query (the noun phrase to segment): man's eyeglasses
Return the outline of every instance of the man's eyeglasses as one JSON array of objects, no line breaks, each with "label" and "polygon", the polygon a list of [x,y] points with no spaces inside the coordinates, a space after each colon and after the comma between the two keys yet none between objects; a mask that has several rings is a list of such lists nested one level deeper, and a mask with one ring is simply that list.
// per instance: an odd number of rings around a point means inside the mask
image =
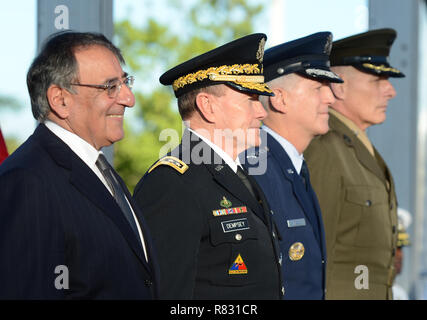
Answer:
[{"label": "man's eyeglasses", "polygon": [[70,85],[87,87],[105,90],[107,90],[108,96],[113,99],[117,97],[120,91],[123,84],[124,84],[130,89],[132,89],[134,82],[135,78],[132,76],[127,76],[123,81],[116,79],[110,81],[106,84],[97,85],[95,84],[86,84],[74,83],[70,83]]}]

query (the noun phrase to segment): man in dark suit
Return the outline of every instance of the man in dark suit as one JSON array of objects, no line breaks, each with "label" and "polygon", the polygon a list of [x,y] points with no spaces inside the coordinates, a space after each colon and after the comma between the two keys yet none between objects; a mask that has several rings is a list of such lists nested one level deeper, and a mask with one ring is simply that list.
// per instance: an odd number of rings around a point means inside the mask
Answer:
[{"label": "man in dark suit", "polygon": [[142,209],[153,236],[159,255],[161,278],[160,299],[281,299],[282,292],[277,244],[277,233],[272,222],[268,205],[255,181],[244,172],[236,160],[238,154],[249,146],[259,144],[259,126],[266,113],[258,100],[259,95],[270,95],[271,91],[263,82],[262,65],[264,45],[266,38],[265,34],[252,34],[224,45],[181,64],[162,75],[159,81],[165,85],[172,85],[178,101],[179,111],[188,128],[183,135],[182,143],[167,156],[162,158],[151,167],[136,187],[134,197]]},{"label": "man in dark suit", "polygon": [[0,214],[0,299],[150,299],[156,297],[157,283],[156,262],[149,234],[141,214],[128,192],[124,183],[107,162],[100,149],[123,138],[123,117],[125,108],[134,106],[134,97],[131,91],[133,79],[122,70],[123,58],[119,50],[101,34],[70,32],[64,32],[52,36],[45,44],[28,71],[27,81],[34,117],[40,122],[33,135],[0,166],[0,200],[2,207]]},{"label": "man in dark suit", "polygon": [[254,173],[254,177],[262,188],[273,211],[273,216],[281,235],[280,247],[283,261],[283,283],[285,290],[284,299],[324,299],[326,254],[324,232],[321,213],[316,196],[310,184],[308,171],[304,160],[303,153],[313,137],[328,132],[328,106],[335,100],[329,87],[329,82],[342,82],[342,80],[329,70],[329,56],[333,35],[329,32],[321,32],[270,48],[265,52],[264,63],[266,82],[276,95],[269,97],[264,97],[260,99],[268,113],[264,121],[261,147],[248,150],[245,164],[250,171],[255,165],[261,168],[260,163],[266,159],[265,173],[261,174]]}]

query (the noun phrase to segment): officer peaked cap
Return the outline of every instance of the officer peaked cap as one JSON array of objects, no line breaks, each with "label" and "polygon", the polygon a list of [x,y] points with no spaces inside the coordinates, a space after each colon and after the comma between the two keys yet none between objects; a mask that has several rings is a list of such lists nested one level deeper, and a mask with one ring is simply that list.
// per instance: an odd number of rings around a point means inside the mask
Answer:
[{"label": "officer peaked cap", "polygon": [[316,80],[326,80],[330,82],[343,83],[342,79],[330,70],[329,56],[332,45],[332,34],[329,32],[320,32],[314,34],[275,46],[266,50],[264,59],[265,77],[267,82],[279,77],[292,73],[297,73],[303,76]]},{"label": "officer peaked cap", "polygon": [[172,85],[176,98],[190,91],[212,85],[221,84],[226,84],[239,91],[261,95],[274,95],[264,82],[263,66],[264,46],[267,38],[265,34],[257,33],[242,37],[191,59],[171,69],[163,74],[159,80],[162,85]]},{"label": "officer peaked cap", "polygon": [[391,47],[397,35],[396,30],[389,28],[385,28],[383,29],[377,29],[351,36],[334,42],[332,48],[330,58],[332,66],[339,66],[346,65],[353,66],[358,69],[365,72],[380,76],[382,75],[392,77],[404,77],[403,73],[397,69],[390,66],[389,59],[389,55]]}]

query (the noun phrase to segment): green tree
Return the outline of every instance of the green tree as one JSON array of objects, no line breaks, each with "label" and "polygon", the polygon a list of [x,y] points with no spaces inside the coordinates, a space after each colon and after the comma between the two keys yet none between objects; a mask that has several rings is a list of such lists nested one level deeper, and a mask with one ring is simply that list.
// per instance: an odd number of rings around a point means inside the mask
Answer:
[{"label": "green tree", "polygon": [[115,42],[122,51],[131,73],[136,76],[136,81],[144,83],[144,87],[135,91],[136,103],[135,118],[125,124],[125,139],[115,144],[115,167],[132,191],[141,177],[159,156],[159,151],[168,141],[159,141],[162,130],[170,128],[181,134],[182,126],[172,89],[161,86],[155,74],[159,75],[175,65],[232,40],[253,32],[252,22],[262,12],[263,6],[246,0],[202,0],[187,2],[171,0],[165,2],[165,14],[171,13],[170,23],[161,23],[159,17],[150,16],[143,26],[136,26],[127,20],[116,23],[115,28]]}]

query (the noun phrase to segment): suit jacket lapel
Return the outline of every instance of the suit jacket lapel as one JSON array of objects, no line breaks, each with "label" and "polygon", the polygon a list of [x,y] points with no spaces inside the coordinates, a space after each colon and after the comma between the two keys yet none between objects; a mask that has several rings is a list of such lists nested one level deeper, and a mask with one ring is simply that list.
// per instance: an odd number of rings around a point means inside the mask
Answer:
[{"label": "suit jacket lapel", "polygon": [[[156,258],[152,251],[153,245],[151,241],[151,235],[148,227],[146,224],[142,214],[138,206],[129,192],[126,185],[122,179],[119,175],[115,173],[118,180],[122,187],[129,202],[132,207],[139,224],[142,231],[148,258],[149,262],[153,266],[157,263]],[[153,270],[157,269],[153,267]]]},{"label": "suit jacket lapel", "polygon": [[279,165],[284,177],[291,183],[293,190],[294,195],[296,199],[297,199],[307,218],[310,222],[312,226],[319,225],[314,219],[318,219],[312,214],[314,209],[310,204],[312,201],[309,196],[309,193],[306,191],[302,181],[292,163],[292,162],[286,152],[280,144],[269,134],[267,134],[267,140],[269,149],[268,153],[268,157],[272,157]]},{"label": "suit jacket lapel", "polygon": [[237,175],[209,145],[192,133],[187,130],[184,133],[180,147],[181,158],[185,161],[188,156],[193,157],[197,155],[201,157],[203,163],[207,169],[212,175],[213,179],[230,193],[251,208],[253,212],[265,222],[263,211],[263,209],[256,199],[253,196]]},{"label": "suit jacket lapel", "polygon": [[109,192],[95,174],[69,147],[41,123],[35,132],[40,134],[40,141],[57,164],[69,170],[70,174],[69,178],[72,185],[81,192],[81,194],[94,204],[114,222],[140,260],[147,266],[145,257],[141,246],[136,238],[134,233],[119,207]]},{"label": "suit jacket lapel", "polygon": [[330,118],[329,122],[331,130],[335,130],[340,133],[346,145],[354,149],[357,157],[360,163],[373,173],[380,179],[385,183],[386,178],[377,161],[369,152],[363,144],[351,130],[343,123],[337,118],[334,115],[330,114]]},{"label": "suit jacket lapel", "polygon": [[214,180],[234,196],[251,208],[254,213],[264,221],[265,221],[264,215],[261,207],[257,200],[253,196],[237,175],[231,169],[226,163],[216,165],[210,164],[205,164],[206,168],[210,171]]},{"label": "suit jacket lapel", "polygon": [[309,186],[308,192],[306,189],[290,158],[284,149],[277,140],[274,139],[271,135],[267,134],[268,147],[269,147],[267,156],[272,159],[269,161],[275,161],[282,172],[285,179],[289,181],[292,186],[293,193],[309,222],[312,227],[317,242],[323,253],[327,250],[325,250],[324,231],[320,208],[318,204],[317,199],[309,181],[308,180]]}]

